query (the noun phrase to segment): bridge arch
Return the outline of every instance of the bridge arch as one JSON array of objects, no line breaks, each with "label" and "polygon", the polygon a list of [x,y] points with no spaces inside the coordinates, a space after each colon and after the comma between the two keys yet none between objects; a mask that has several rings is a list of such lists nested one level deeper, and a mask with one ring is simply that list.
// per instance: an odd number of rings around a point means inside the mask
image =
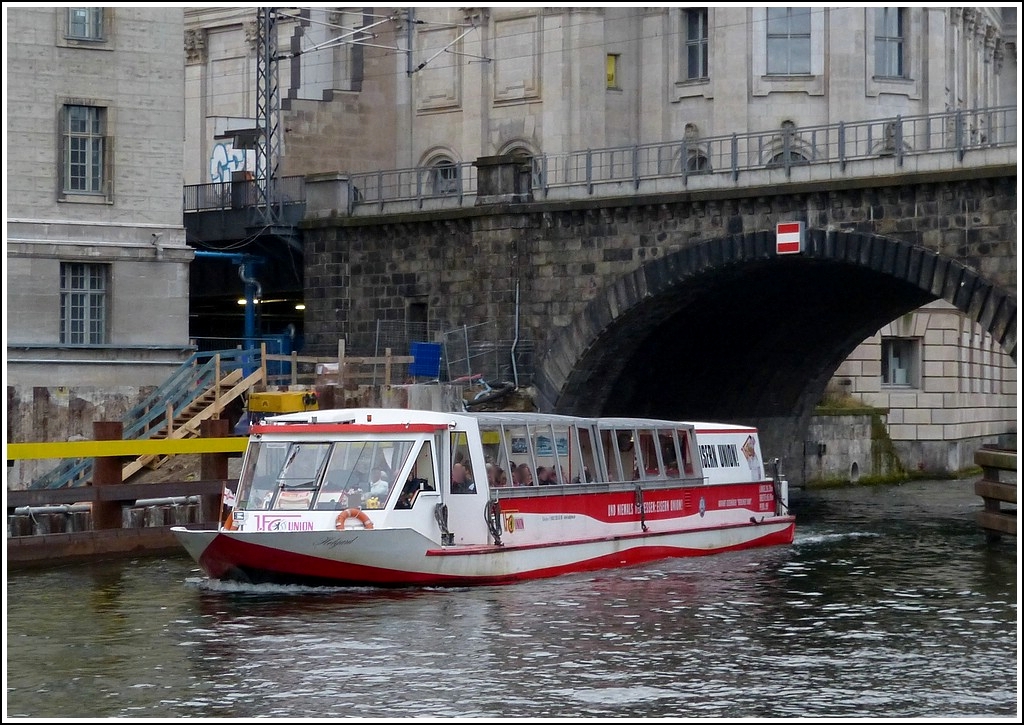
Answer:
[{"label": "bridge arch", "polygon": [[988,332],[1016,361],[1016,299],[958,261],[911,243],[872,234],[841,230],[809,229],[802,255],[776,255],[774,231],[760,231],[712,239],[648,262],[604,289],[569,326],[551,336],[537,362],[535,383],[541,408],[582,415],[621,414],[750,421],[780,420],[806,421],[836,368],[864,340],[887,323],[936,299],[945,299]]}]

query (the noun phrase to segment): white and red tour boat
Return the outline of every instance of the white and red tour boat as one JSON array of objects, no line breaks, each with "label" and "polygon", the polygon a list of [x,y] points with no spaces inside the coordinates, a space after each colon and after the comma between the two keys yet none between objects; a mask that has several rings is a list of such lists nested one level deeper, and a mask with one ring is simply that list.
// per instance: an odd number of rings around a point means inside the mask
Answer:
[{"label": "white and red tour boat", "polygon": [[633,418],[588,418],[528,412],[444,412],[404,409],[339,409],[283,414],[253,424],[236,491],[225,491],[225,516],[216,529],[172,528],[179,541],[211,579],[258,583],[390,586],[461,586],[495,584],[792,542],[796,522],[788,507],[788,487],[777,471],[767,474],[755,427]]}]

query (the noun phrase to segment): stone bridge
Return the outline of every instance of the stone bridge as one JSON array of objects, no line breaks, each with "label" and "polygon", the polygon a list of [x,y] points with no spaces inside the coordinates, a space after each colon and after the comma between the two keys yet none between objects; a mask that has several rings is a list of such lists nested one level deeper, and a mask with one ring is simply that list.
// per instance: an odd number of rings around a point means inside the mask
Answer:
[{"label": "stone bridge", "polygon": [[[798,180],[767,169],[738,186],[723,185],[657,194],[538,201],[518,194],[479,196],[474,207],[362,217],[309,213],[303,225],[305,244],[306,349],[312,354],[333,354],[340,336],[354,349],[372,349],[377,320],[409,320],[411,307],[450,328],[496,320],[498,338],[533,343],[533,382],[539,409],[574,414],[634,415],[744,422],[762,427],[766,455],[778,455],[798,470],[804,429],[833,372],[860,342],[894,319],[936,298],[947,300],[989,332],[1016,360],[1017,174],[1015,145],[972,167],[953,163],[885,175],[870,169],[835,179],[827,171]],[[802,254],[776,255],[775,224],[786,221],[804,221],[808,241]]]}]

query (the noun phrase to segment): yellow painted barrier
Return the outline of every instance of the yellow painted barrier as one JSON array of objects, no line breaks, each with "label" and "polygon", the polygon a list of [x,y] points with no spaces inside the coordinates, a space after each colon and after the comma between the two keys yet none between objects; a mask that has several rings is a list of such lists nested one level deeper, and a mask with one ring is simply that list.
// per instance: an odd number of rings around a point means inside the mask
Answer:
[{"label": "yellow painted barrier", "polygon": [[46,459],[56,458],[138,457],[145,455],[223,453],[243,453],[248,442],[248,437],[229,437],[225,438],[204,438],[157,440],[83,441],[28,443],[5,443],[6,460]]}]

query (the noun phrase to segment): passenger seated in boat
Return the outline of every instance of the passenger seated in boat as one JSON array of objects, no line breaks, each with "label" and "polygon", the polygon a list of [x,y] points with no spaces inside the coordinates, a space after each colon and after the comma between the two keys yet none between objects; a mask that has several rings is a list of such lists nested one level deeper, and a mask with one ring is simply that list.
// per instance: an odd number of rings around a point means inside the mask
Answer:
[{"label": "passenger seated in boat", "polygon": [[508,480],[507,475],[503,469],[495,465],[493,465],[489,472],[489,484],[494,487],[504,487],[508,485]]},{"label": "passenger seated in boat", "polygon": [[397,509],[411,509],[420,490],[433,490],[433,488],[424,478],[417,478],[411,473],[403,488],[395,507]]},{"label": "passenger seated in boat", "polygon": [[534,485],[533,478],[533,474],[528,464],[522,463],[516,467],[514,476],[516,480],[513,485],[520,486],[530,486]]},{"label": "passenger seated in boat", "polygon": [[452,494],[470,494],[476,492],[475,483],[469,475],[465,466],[461,463],[455,463],[452,470],[451,487]]},{"label": "passenger seated in boat", "polygon": [[537,481],[538,485],[550,485],[558,483],[552,477],[553,470],[543,466],[537,468]]},{"label": "passenger seated in boat", "polygon": [[381,499],[387,498],[390,488],[390,484],[386,477],[387,475],[385,471],[378,470],[376,480],[370,483],[369,492],[370,496],[375,496]]}]

